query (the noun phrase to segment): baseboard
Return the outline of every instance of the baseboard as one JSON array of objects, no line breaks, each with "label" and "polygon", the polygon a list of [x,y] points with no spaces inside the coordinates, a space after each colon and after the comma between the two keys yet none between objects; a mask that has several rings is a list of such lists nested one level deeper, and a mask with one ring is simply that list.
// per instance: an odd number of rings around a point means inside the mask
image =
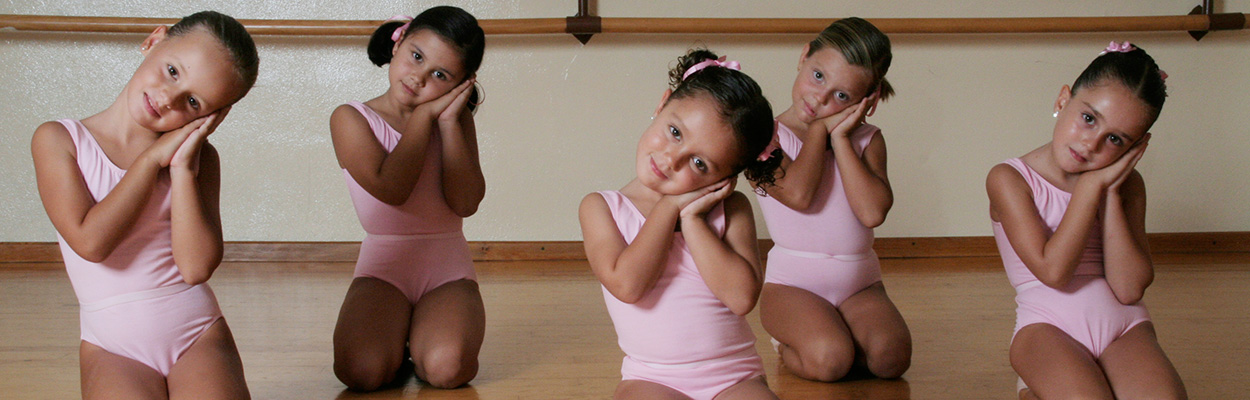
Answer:
[{"label": "baseboard", "polygon": [[[354,262],[359,252],[359,242],[226,242],[223,262]],[[927,237],[877,238],[874,247],[880,257],[886,259],[907,258],[958,257],[998,257],[997,248],[991,236],[970,236],[966,237]],[[472,256],[475,261],[577,260],[586,259],[581,241],[469,241]],[[1250,253],[1250,232],[1194,232],[1190,233],[1149,233],[1150,246],[1153,254],[1233,253]],[[55,242],[1,242],[0,247],[0,263],[44,263],[61,262],[60,250]],[[774,245],[770,239],[761,239],[760,246],[763,255]]]}]

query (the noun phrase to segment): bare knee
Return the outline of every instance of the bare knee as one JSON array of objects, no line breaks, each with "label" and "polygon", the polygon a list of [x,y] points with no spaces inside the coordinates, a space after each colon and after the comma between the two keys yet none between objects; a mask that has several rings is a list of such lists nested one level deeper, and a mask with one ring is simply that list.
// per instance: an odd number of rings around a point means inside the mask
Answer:
[{"label": "bare knee", "polygon": [[418,363],[417,370],[420,378],[435,387],[447,389],[459,387],[467,383],[475,377],[478,371],[478,360],[455,346],[440,346],[435,348],[427,350]]},{"label": "bare knee", "polygon": [[800,353],[804,369],[810,379],[821,381],[830,382],[843,378],[850,370],[854,362],[855,348],[849,341],[827,340],[820,340],[807,345],[805,351]]},{"label": "bare knee", "polygon": [[370,357],[359,354],[348,356],[341,356],[336,354],[334,365],[334,372],[337,378],[351,390],[356,391],[372,391],[380,388],[387,383],[394,381],[396,372],[399,368],[399,363],[380,357]]},{"label": "bare knee", "polygon": [[865,347],[865,359],[868,370],[876,377],[890,379],[899,377],[909,369],[912,351],[910,340],[891,340]]}]

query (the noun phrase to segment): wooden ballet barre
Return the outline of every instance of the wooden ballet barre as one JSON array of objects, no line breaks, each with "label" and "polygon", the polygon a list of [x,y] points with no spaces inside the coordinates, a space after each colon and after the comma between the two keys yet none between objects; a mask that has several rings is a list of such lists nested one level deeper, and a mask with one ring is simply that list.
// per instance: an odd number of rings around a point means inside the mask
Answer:
[{"label": "wooden ballet barre", "polygon": [[[914,34],[1056,33],[1238,30],[1246,28],[1246,13],[1222,13],[1173,16],[996,18],[870,18],[871,22],[885,33]],[[564,18],[504,19],[484,19],[478,21],[487,35],[511,35],[581,33],[665,34],[811,34],[821,31],[833,18],[608,18],[592,17],[599,31],[587,31],[584,24],[577,24],[579,17]],[[21,31],[123,33],[149,33],[156,25],[172,25],[177,19],[164,18],[97,17],[0,14],[0,29],[13,29]],[[302,20],[240,19],[253,35],[332,36],[362,36],[371,34],[381,20]]]}]

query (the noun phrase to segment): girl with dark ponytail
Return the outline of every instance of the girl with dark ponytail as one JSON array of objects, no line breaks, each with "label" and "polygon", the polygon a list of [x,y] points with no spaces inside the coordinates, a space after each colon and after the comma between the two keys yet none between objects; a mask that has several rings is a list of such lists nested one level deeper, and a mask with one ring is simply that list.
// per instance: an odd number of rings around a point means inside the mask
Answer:
[{"label": "girl with dark ponytail", "polygon": [[636,177],[619,190],[591,193],[583,199],[579,212],[586,253],[594,273],[602,284],[603,295],[624,352],[622,379],[613,397],[620,399],[688,398],[699,399],[752,399],[777,398],[766,386],[761,359],[754,349],[756,339],[743,316],[754,308],[763,280],[751,207],[745,196],[734,190],[738,172],[747,171],[748,178],[766,188],[776,164],[771,160],[773,128],[771,108],[755,81],[738,70],[738,63],[725,60],[706,50],[695,50],[680,58],[670,74],[672,88],[665,92],[638,144],[635,161]]},{"label": "girl with dark ponytail", "polygon": [[368,46],[369,59],[378,66],[388,65],[388,87],[383,94],[365,102],[352,102],[338,107],[329,119],[334,147],[360,221],[367,234],[363,241],[353,279],[345,298],[334,333],[334,373],[351,390],[370,391],[407,376],[400,372],[407,364],[419,378],[438,388],[453,388],[465,384],[476,375],[485,326],[484,307],[462,227],[462,219],[475,213],[485,193],[472,110],[480,103],[473,85],[484,53],[484,34],[474,17],[458,7],[441,6],[428,9],[415,18],[386,22],[375,31]]},{"label": "girl with dark ponytail", "polygon": [[1018,388],[1021,399],[1054,398],[1183,399],[1187,394],[1178,373],[1162,349],[1142,297],[1155,276],[1145,232],[1146,191],[1143,178],[1134,168],[1142,158],[1151,138],[1149,130],[1158,117],[1166,97],[1165,74],[1145,51],[1126,42],[1112,44],[1083,71],[1072,86],[1063,85],[1055,102],[1052,140],[1031,152],[993,167],[986,181],[993,230],[1009,281],[1016,290],[1017,316],[1009,353],[1011,365],[1020,377]]}]

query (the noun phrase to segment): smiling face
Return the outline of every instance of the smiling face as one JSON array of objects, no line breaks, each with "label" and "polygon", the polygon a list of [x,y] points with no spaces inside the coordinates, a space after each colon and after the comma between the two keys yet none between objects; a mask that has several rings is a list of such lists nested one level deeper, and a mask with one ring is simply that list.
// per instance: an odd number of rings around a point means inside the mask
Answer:
[{"label": "smiling face", "polygon": [[1056,103],[1058,114],[1051,145],[1051,156],[1057,166],[1066,173],[1074,174],[1099,169],[1116,161],[1134,144],[1143,138],[1156,117],[1149,106],[1123,85],[1114,81],[1106,81],[1091,85],[1087,85],[1073,95],[1068,87],[1064,86]]},{"label": "smiling face", "polygon": [[447,93],[466,78],[464,73],[462,55],[454,46],[429,29],[420,29],[408,35],[394,46],[389,69],[389,77],[391,84],[388,94],[400,100],[401,103],[415,106],[435,99]]},{"label": "smiling face", "polygon": [[732,129],[719,114],[717,103],[705,94],[697,94],[693,96],[673,99],[659,109],[653,121],[643,134],[637,147],[636,170],[639,181],[645,186],[661,194],[672,195],[682,194],[713,184],[730,176],[737,167],[739,151]]},{"label": "smiling face", "polygon": [[864,97],[870,94],[872,79],[870,70],[864,67],[848,64],[842,54],[832,48],[826,47],[807,56],[810,47],[805,47],[799,61],[798,72],[792,90],[792,109],[800,121],[809,124],[813,121],[835,114],[850,106],[858,103]]},{"label": "smiling face", "polygon": [[158,29],[144,43],[145,57],[124,90],[127,110],[134,121],[139,125],[154,132],[165,132],[179,128],[196,119],[210,114],[237,101],[244,92],[244,83],[235,70],[229,53],[216,37],[201,29],[195,29],[180,36],[168,37],[163,29]]}]

